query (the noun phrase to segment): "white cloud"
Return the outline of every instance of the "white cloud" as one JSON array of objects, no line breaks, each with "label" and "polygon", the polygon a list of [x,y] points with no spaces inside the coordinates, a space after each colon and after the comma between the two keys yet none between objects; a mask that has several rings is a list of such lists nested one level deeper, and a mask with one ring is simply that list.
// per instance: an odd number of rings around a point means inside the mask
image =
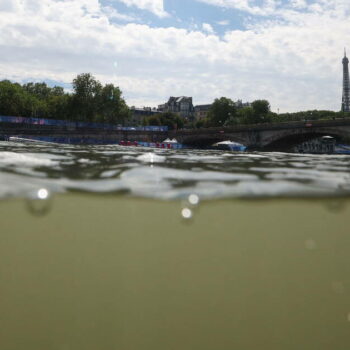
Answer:
[{"label": "white cloud", "polygon": [[229,20],[220,20],[222,21],[217,21],[217,24],[223,26],[227,26],[231,23],[230,22]]},{"label": "white cloud", "polygon": [[132,23],[121,25],[112,24],[106,14],[106,9],[96,0],[67,0],[63,1],[47,0],[1,0],[0,5],[7,5],[7,12],[0,12],[0,79],[7,78],[19,81],[26,79],[49,79],[69,83],[77,73],[90,72],[103,82],[112,82],[120,86],[130,105],[156,105],[166,101],[170,95],[193,95],[195,103],[211,102],[215,97],[226,96],[235,99],[252,100],[260,98],[268,99],[275,110],[286,111],[305,109],[339,109],[341,97],[341,59],[343,47],[350,44],[348,4],[339,0],[318,1],[319,9],[300,12],[288,7],[283,11],[283,21],[271,19],[243,30],[228,31],[223,38],[213,34],[207,35],[199,30],[188,30],[173,28],[153,28],[147,25]]},{"label": "white cloud", "polygon": [[123,14],[117,11],[117,10],[110,6],[105,6],[102,10],[105,15],[110,19],[113,19],[128,22],[136,22],[137,20],[138,19],[132,16]]},{"label": "white cloud", "polygon": [[202,29],[209,34],[214,34],[215,32],[213,28],[210,24],[206,23],[203,23],[202,25]]},{"label": "white cloud", "polygon": [[128,6],[134,6],[140,8],[140,9],[149,11],[155,14],[156,16],[161,17],[166,17],[170,15],[164,10],[164,4],[163,0],[117,0],[122,2]]},{"label": "white cloud", "polygon": [[300,9],[304,9],[308,7],[306,0],[291,0],[291,6],[294,8]]},{"label": "white cloud", "polygon": [[0,12],[11,12],[15,11],[18,7],[17,1],[1,0],[0,1]]}]

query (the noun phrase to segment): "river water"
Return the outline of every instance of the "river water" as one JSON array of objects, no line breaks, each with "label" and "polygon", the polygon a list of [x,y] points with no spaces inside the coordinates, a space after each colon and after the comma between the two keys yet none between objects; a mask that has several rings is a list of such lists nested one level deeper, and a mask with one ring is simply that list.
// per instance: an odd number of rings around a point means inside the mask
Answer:
[{"label": "river water", "polygon": [[347,349],[350,345],[350,200],[350,157],[342,155],[307,155],[276,153],[238,153],[192,150],[159,150],[114,146],[78,146],[1,142],[0,151],[0,349],[57,349],[61,350],[116,349],[299,349]]},{"label": "river water", "polygon": [[26,197],[39,188],[45,188],[54,193],[62,193],[73,192],[109,194],[166,200],[183,199],[194,193],[203,200],[209,200],[225,198],[241,198],[343,196],[350,194],[350,156],[338,155],[306,155],[279,153],[241,153],[201,150],[154,150],[143,148],[115,146],[79,146],[1,142],[0,147],[0,197]]}]

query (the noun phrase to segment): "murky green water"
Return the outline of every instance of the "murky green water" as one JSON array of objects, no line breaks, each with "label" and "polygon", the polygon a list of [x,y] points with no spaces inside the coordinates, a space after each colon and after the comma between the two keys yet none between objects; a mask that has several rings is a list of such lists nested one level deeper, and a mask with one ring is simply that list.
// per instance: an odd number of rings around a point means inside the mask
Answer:
[{"label": "murky green water", "polygon": [[166,152],[114,147],[31,146],[4,142],[0,146],[0,297],[0,349],[57,349],[61,350],[160,349],[347,349],[350,345],[350,229],[350,203],[348,199],[350,156],[305,156],[271,153],[235,154],[200,151]]}]

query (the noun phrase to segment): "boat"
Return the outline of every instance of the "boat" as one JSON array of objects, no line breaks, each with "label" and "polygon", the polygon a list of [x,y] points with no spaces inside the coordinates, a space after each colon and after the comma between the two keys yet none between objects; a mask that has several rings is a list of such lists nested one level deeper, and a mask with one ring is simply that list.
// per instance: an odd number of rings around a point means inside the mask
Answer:
[{"label": "boat", "polygon": [[338,154],[350,154],[350,145],[342,144],[336,144],[335,147],[335,153]]},{"label": "boat", "polygon": [[153,142],[133,141],[120,141],[119,144],[121,146],[127,146],[142,147],[152,148],[173,149],[180,149],[185,148],[185,146],[177,141],[175,138],[171,139],[168,138],[161,142]]},{"label": "boat", "polygon": [[242,152],[246,150],[246,146],[243,145],[237,142],[229,141],[231,140],[225,140],[227,141],[223,141],[215,143],[210,147],[213,149],[229,151],[235,151]]},{"label": "boat", "polygon": [[294,147],[293,151],[298,153],[321,154],[331,154],[335,153],[336,141],[337,140],[333,137],[328,135],[316,138],[304,142]]}]

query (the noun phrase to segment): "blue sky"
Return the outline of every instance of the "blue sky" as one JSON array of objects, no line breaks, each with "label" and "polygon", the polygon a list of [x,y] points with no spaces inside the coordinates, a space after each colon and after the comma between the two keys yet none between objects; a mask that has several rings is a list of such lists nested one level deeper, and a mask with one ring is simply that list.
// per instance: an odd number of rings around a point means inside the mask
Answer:
[{"label": "blue sky", "polygon": [[344,46],[350,47],[350,0],[0,0],[0,79],[9,79],[21,82],[33,80],[59,84],[69,89],[70,83],[78,73],[89,72],[104,83],[111,82],[120,87],[128,104],[139,106],[156,106],[166,101],[170,96],[191,95],[195,104],[208,103],[221,96],[248,101],[264,98],[269,100],[273,110],[282,112],[312,109],[323,109],[340,110],[342,69],[341,60]]},{"label": "blue sky", "polygon": [[[208,23],[214,28],[215,32],[222,35],[229,29],[244,29],[244,13],[233,9],[221,8],[211,5],[193,0],[164,0],[164,10],[170,15],[165,17],[160,17],[149,11],[145,10],[141,10],[134,6],[130,7],[121,2],[115,1],[104,1],[101,3],[114,7],[118,12],[127,14],[141,23],[147,24],[153,27],[173,27],[191,30],[201,28],[202,23]],[[120,23],[124,20],[115,20],[116,23]]]}]

